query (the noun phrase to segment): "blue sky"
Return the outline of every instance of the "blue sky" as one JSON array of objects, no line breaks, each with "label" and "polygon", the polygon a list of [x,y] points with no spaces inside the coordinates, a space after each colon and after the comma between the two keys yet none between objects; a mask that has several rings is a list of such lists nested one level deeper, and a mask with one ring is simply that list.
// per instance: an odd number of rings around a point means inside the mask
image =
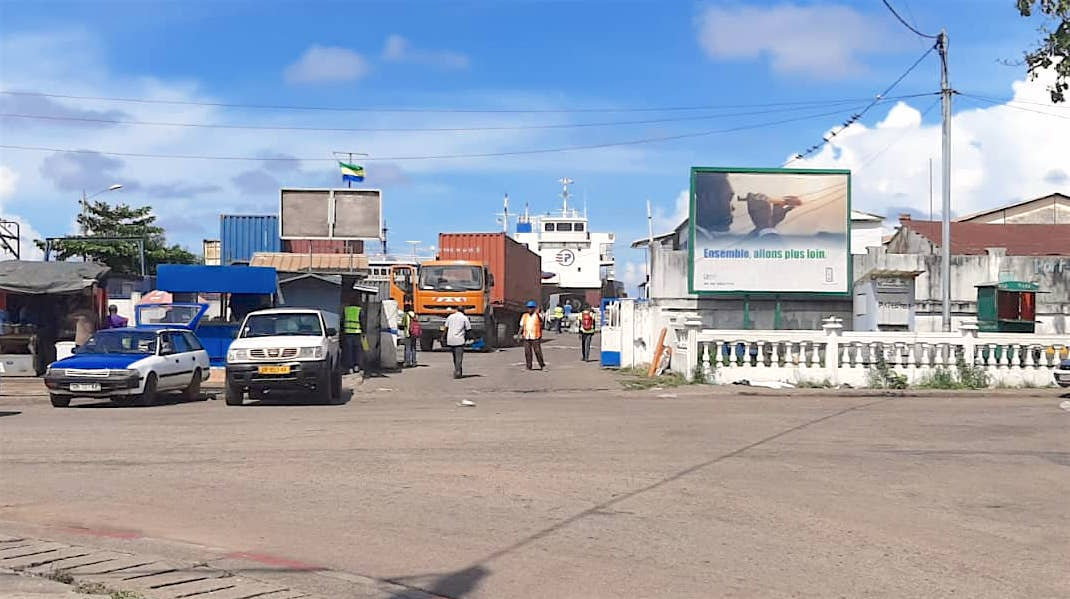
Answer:
[{"label": "blue sky", "polygon": [[[0,149],[0,210],[43,235],[71,233],[78,195],[119,181],[126,187],[101,198],[154,206],[173,239],[197,249],[201,238],[217,237],[218,213],[271,211],[280,186],[324,186],[339,182],[329,154],[336,149],[366,152],[373,158],[501,152],[600,144],[742,127],[741,131],[592,150],[467,159],[366,161],[370,184],[382,187],[392,247],[402,251],[410,238],[432,244],[439,231],[493,230],[503,193],[538,212],[557,207],[558,177],[571,176],[578,201],[586,198],[595,228],[618,233],[619,276],[635,280],[642,255],[626,249],[628,241],[645,234],[645,201],[655,202],[659,229],[679,217],[691,165],[773,167],[814,143],[902,73],[929,45],[898,24],[878,0],[861,2],[264,2],[2,2],[0,91],[239,104],[492,110],[596,110],[589,112],[388,113],[267,110],[176,104],[141,104],[0,94],[2,114],[274,127],[399,128],[514,127],[695,117],[703,119],[595,127],[455,132],[308,132],[171,127],[0,117],[0,137],[6,145],[100,151],[95,155]],[[1044,82],[1026,83],[1022,67],[1004,66],[1035,38],[1038,22],[1018,18],[1013,0],[895,1],[901,13],[924,32],[946,27],[951,37],[951,84],[960,91],[1016,102],[1010,107],[957,98],[955,124],[955,211],[961,213],[1070,187],[1064,156],[1070,155],[1067,108],[1045,106]],[[904,209],[928,213],[928,157],[939,158],[938,117],[932,96],[878,104],[830,146],[796,165],[853,168],[855,208],[893,216]],[[937,91],[938,62],[932,54],[891,95]],[[109,156],[106,152],[250,157],[281,156],[317,159],[286,162],[200,160]],[[596,109],[729,105],[737,108],[666,112],[604,112]],[[1028,105],[1050,114],[1028,113]]]}]

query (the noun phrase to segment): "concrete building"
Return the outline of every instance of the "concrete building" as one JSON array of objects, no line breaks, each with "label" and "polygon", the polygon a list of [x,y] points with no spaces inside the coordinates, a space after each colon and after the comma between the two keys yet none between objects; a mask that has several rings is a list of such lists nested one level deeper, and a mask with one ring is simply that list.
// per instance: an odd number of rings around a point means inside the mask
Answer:
[{"label": "concrete building", "polygon": [[976,213],[957,219],[957,222],[968,222],[990,224],[1070,224],[1070,196],[1060,193],[1053,193],[1045,196]]}]

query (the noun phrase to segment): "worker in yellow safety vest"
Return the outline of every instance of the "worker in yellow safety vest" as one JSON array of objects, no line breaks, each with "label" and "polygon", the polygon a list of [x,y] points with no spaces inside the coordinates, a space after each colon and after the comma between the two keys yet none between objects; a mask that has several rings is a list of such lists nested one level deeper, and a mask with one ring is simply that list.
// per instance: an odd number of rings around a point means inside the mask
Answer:
[{"label": "worker in yellow safety vest", "polygon": [[361,319],[362,315],[362,308],[358,305],[347,305],[344,309],[343,333],[346,368],[351,374],[361,370],[363,359],[363,332]]}]

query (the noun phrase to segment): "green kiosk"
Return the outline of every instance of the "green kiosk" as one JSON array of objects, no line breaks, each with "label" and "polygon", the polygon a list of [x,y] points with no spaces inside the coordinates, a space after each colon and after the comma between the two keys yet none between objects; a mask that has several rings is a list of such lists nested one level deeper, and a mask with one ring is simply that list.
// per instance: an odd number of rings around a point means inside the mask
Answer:
[{"label": "green kiosk", "polygon": [[1011,332],[1034,333],[1036,325],[1036,294],[1041,292],[1035,283],[1019,281],[1000,281],[977,285],[977,321],[979,332]]}]

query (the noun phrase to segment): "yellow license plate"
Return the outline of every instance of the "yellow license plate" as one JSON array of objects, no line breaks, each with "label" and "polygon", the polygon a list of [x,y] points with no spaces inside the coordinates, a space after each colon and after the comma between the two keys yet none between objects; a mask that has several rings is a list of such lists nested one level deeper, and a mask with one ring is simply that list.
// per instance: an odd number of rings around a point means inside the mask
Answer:
[{"label": "yellow license plate", "polygon": [[258,374],[279,375],[283,375],[290,374],[292,368],[288,365],[284,365],[280,366],[258,366]]}]

